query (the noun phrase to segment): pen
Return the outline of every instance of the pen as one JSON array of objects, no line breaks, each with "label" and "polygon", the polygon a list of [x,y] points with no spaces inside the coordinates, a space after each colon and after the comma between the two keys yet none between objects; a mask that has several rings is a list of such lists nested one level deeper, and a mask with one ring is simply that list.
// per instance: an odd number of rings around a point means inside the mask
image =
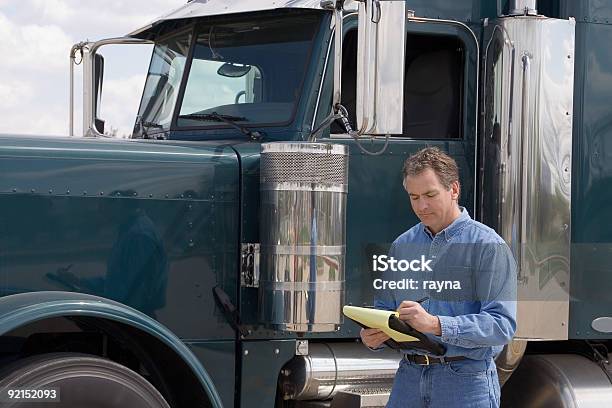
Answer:
[{"label": "pen", "polygon": [[424,297],[418,300],[415,301],[420,304],[430,299],[429,298],[427,295],[426,297]]}]

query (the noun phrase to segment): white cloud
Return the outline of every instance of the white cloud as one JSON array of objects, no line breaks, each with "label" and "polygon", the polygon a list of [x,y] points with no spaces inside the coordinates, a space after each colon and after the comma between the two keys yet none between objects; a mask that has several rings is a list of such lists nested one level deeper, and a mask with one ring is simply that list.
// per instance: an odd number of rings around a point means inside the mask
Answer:
[{"label": "white cloud", "polygon": [[[3,57],[0,67],[0,133],[47,134],[64,135],[68,134],[68,107],[69,73],[68,54],[73,44],[86,39],[94,40],[124,35],[144,25],[154,18],[172,9],[185,4],[185,0],[82,1],[84,0],[0,0],[0,53]],[[108,115],[107,125],[120,129],[119,133],[131,131],[139,101],[146,68],[128,47],[119,53],[120,57],[110,61],[114,68],[106,71],[104,87],[103,113]],[[75,134],[81,134],[81,74],[78,66],[75,77]]]},{"label": "white cloud", "polygon": [[19,24],[13,21],[6,15],[0,12],[0,55],[4,56],[0,69],[0,77],[4,79],[0,85],[0,133],[22,133],[67,134],[67,94],[68,54],[71,44],[70,38],[58,26],[39,24]]},{"label": "white cloud", "polygon": [[64,30],[70,33],[78,40],[88,39],[92,40],[112,36],[121,36],[138,28],[168,11],[186,3],[184,0],[135,0],[131,1],[123,0],[108,1],[58,0],[26,0],[20,1],[14,0],[13,10],[12,17],[19,22],[23,22],[35,20],[43,21],[47,24],[60,24]]},{"label": "white cloud", "polygon": [[29,102],[31,101],[35,93],[31,83],[23,81],[13,81],[10,83],[0,83],[0,109],[10,109],[18,105]]},{"label": "white cloud", "polygon": [[0,13],[0,55],[4,56],[0,67],[0,73],[4,73],[8,70],[19,70],[47,71],[51,69],[55,69],[61,66],[62,56],[64,54],[63,62],[66,67],[67,56],[71,43],[70,38],[59,28],[54,26],[28,25],[20,26],[10,21],[7,16]]},{"label": "white cloud", "polygon": [[0,133],[13,134],[29,134],[63,136],[68,135],[68,109],[60,105],[49,105],[33,104],[28,108],[19,106],[8,109],[0,108],[3,112],[2,117],[2,122],[0,128]]},{"label": "white cloud", "polygon": [[38,10],[44,19],[51,22],[59,22],[63,23],[68,21],[71,18],[75,17],[76,12],[75,8],[71,7],[64,0],[32,0],[30,5],[33,10]]}]

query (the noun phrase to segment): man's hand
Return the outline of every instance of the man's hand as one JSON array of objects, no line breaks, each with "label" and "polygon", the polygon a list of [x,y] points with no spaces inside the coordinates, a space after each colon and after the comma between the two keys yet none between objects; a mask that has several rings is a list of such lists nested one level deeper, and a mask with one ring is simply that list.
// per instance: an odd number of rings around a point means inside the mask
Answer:
[{"label": "man's hand", "polygon": [[361,329],[360,334],[363,343],[367,346],[371,348],[377,348],[381,346],[384,342],[390,339],[390,337],[380,330],[371,328],[369,329]]},{"label": "man's hand", "polygon": [[439,320],[437,316],[434,316],[425,311],[419,303],[412,301],[403,301],[398,308],[399,318],[407,323],[415,329],[423,333],[430,333],[439,336],[441,335],[441,329]]}]

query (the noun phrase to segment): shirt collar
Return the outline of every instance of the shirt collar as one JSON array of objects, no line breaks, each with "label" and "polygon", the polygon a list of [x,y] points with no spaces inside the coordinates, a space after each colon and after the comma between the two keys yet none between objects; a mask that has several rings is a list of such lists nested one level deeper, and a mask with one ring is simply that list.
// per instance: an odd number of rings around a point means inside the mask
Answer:
[{"label": "shirt collar", "polygon": [[[467,221],[472,220],[469,214],[465,208],[460,206],[460,216],[455,219],[450,225],[443,230],[436,235],[444,234],[445,241],[448,241],[455,235],[463,229]],[[434,240],[434,234],[421,222],[421,229],[430,239]]]}]

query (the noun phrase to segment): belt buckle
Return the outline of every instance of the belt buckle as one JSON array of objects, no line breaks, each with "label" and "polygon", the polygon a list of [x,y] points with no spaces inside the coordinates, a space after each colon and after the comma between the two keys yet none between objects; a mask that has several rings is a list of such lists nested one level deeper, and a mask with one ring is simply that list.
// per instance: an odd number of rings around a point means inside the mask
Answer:
[{"label": "belt buckle", "polygon": [[424,364],[421,365],[429,366],[430,364],[429,356],[425,354],[424,356],[426,361],[426,363]]}]

